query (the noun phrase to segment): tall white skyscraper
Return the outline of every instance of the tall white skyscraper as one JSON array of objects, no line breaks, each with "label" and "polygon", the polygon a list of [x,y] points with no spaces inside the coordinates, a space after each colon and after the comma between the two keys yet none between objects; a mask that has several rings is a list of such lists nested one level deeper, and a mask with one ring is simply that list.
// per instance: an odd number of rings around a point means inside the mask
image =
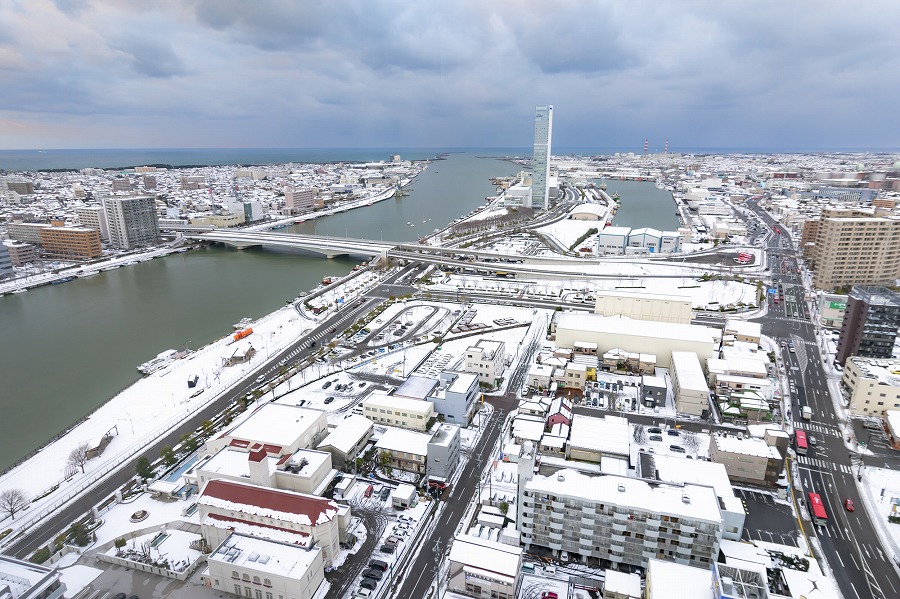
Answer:
[{"label": "tall white skyscraper", "polygon": [[551,153],[552,127],[553,106],[536,106],[535,118],[533,162],[532,193],[532,208],[548,210],[550,201],[549,194],[550,157]]}]

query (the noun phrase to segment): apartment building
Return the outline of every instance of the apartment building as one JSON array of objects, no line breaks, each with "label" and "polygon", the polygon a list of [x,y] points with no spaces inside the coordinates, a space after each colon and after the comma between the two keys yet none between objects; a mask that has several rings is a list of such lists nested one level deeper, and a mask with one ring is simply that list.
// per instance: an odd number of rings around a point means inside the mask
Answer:
[{"label": "apartment building", "polygon": [[434,416],[434,408],[432,402],[394,395],[389,395],[377,391],[370,394],[362,403],[363,415],[373,422],[423,432],[427,430],[428,423]]},{"label": "apartment building", "polygon": [[76,208],[75,212],[79,222],[82,226],[94,229],[98,231],[102,241],[109,241],[109,228],[105,209],[101,206],[88,206]]},{"label": "apartment building", "polygon": [[18,242],[14,242],[4,245],[8,253],[12,266],[18,267],[34,261],[37,259],[36,245]]},{"label": "apartment building", "polygon": [[900,294],[883,287],[863,287],[857,286],[851,290],[844,313],[835,360],[843,366],[849,357],[855,355],[874,358],[891,358],[900,322]]},{"label": "apartment building", "polygon": [[712,487],[693,484],[667,484],[614,475],[587,475],[572,469],[564,469],[544,475],[534,473],[534,456],[526,448],[519,460],[519,492],[517,518],[521,541],[528,552],[533,545],[549,548],[555,557],[564,551],[577,558],[595,557],[612,563],[646,568],[649,560],[655,558],[682,564],[708,568],[717,555],[722,536],[722,517],[717,496]]},{"label": "apartment building", "polygon": [[317,192],[315,189],[295,189],[291,187],[286,187],[284,193],[285,203],[285,207],[289,209],[292,214],[308,212],[312,211],[315,207],[315,203]]},{"label": "apartment building", "polygon": [[482,339],[474,346],[467,348],[464,371],[479,375],[480,382],[490,385],[494,385],[495,381],[502,376],[505,362],[505,345],[502,341],[488,340]]},{"label": "apartment building", "polygon": [[142,246],[154,245],[158,243],[160,234],[155,198],[151,195],[139,195],[135,196],[104,198],[103,203],[108,223],[111,245],[119,249],[131,249]]},{"label": "apartment building", "polygon": [[851,357],[846,361],[841,381],[841,387],[844,397],[848,401],[851,416],[883,416],[886,410],[900,410],[900,359],[879,359],[859,357]]},{"label": "apartment building", "polygon": [[238,533],[231,533],[207,558],[208,573],[204,575],[213,590],[244,598],[271,599],[289,597],[296,599],[312,599],[324,580],[324,568],[321,549],[317,547],[305,547],[287,543],[262,539]]},{"label": "apartment building", "polygon": [[813,284],[818,289],[826,290],[853,285],[888,285],[900,277],[900,217],[880,208],[824,208],[816,227],[815,241],[808,247],[807,258],[814,271]]},{"label": "apartment building", "polygon": [[6,228],[9,238],[22,242],[39,245],[41,241],[40,234],[41,230],[52,227],[46,223],[35,223],[13,222],[7,224]]},{"label": "apartment building", "polygon": [[102,257],[101,241],[99,232],[95,229],[83,227],[48,227],[40,230],[40,242],[43,254],[48,257],[81,260],[88,260]]}]

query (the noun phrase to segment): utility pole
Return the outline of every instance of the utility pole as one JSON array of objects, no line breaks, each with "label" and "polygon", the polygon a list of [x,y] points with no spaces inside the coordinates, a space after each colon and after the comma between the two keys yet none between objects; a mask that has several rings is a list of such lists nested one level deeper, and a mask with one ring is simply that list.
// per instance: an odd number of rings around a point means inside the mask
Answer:
[{"label": "utility pole", "polygon": [[441,556],[440,540],[435,538],[434,545],[435,573],[435,588],[433,596],[434,599],[439,599],[440,585],[440,579],[441,573],[440,569],[442,554]]}]

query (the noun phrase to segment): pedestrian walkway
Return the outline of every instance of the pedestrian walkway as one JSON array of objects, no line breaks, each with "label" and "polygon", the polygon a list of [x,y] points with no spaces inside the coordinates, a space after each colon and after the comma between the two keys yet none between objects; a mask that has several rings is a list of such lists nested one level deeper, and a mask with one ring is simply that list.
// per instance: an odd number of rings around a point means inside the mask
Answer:
[{"label": "pedestrian walkway", "polygon": [[833,426],[819,424],[809,421],[794,421],[793,424],[794,429],[801,429],[809,433],[815,433],[817,434],[834,436],[839,438],[842,437],[840,430]]},{"label": "pedestrian walkway", "polygon": [[853,472],[849,466],[844,464],[838,464],[829,461],[801,455],[796,459],[802,466],[813,467],[821,470],[842,472],[846,474],[852,474]]}]

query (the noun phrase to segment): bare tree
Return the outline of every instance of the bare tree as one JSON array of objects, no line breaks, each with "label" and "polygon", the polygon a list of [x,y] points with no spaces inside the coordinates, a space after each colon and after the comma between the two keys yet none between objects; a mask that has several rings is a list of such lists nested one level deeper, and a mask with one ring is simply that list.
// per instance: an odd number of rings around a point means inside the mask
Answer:
[{"label": "bare tree", "polygon": [[633,433],[633,440],[637,443],[643,445],[646,441],[646,433],[644,425],[640,424],[636,424],[634,428]]},{"label": "bare tree", "polygon": [[8,489],[0,493],[0,511],[4,512],[14,519],[16,513],[24,509],[28,504],[25,494],[21,489]]},{"label": "bare tree", "polygon": [[83,442],[73,448],[69,455],[67,463],[71,465],[79,467],[83,474],[85,471],[85,465],[89,458],[89,452],[91,448],[89,442]]},{"label": "bare tree", "polygon": [[689,451],[696,452],[699,448],[700,444],[697,435],[693,432],[685,432],[684,435],[683,444]]}]

